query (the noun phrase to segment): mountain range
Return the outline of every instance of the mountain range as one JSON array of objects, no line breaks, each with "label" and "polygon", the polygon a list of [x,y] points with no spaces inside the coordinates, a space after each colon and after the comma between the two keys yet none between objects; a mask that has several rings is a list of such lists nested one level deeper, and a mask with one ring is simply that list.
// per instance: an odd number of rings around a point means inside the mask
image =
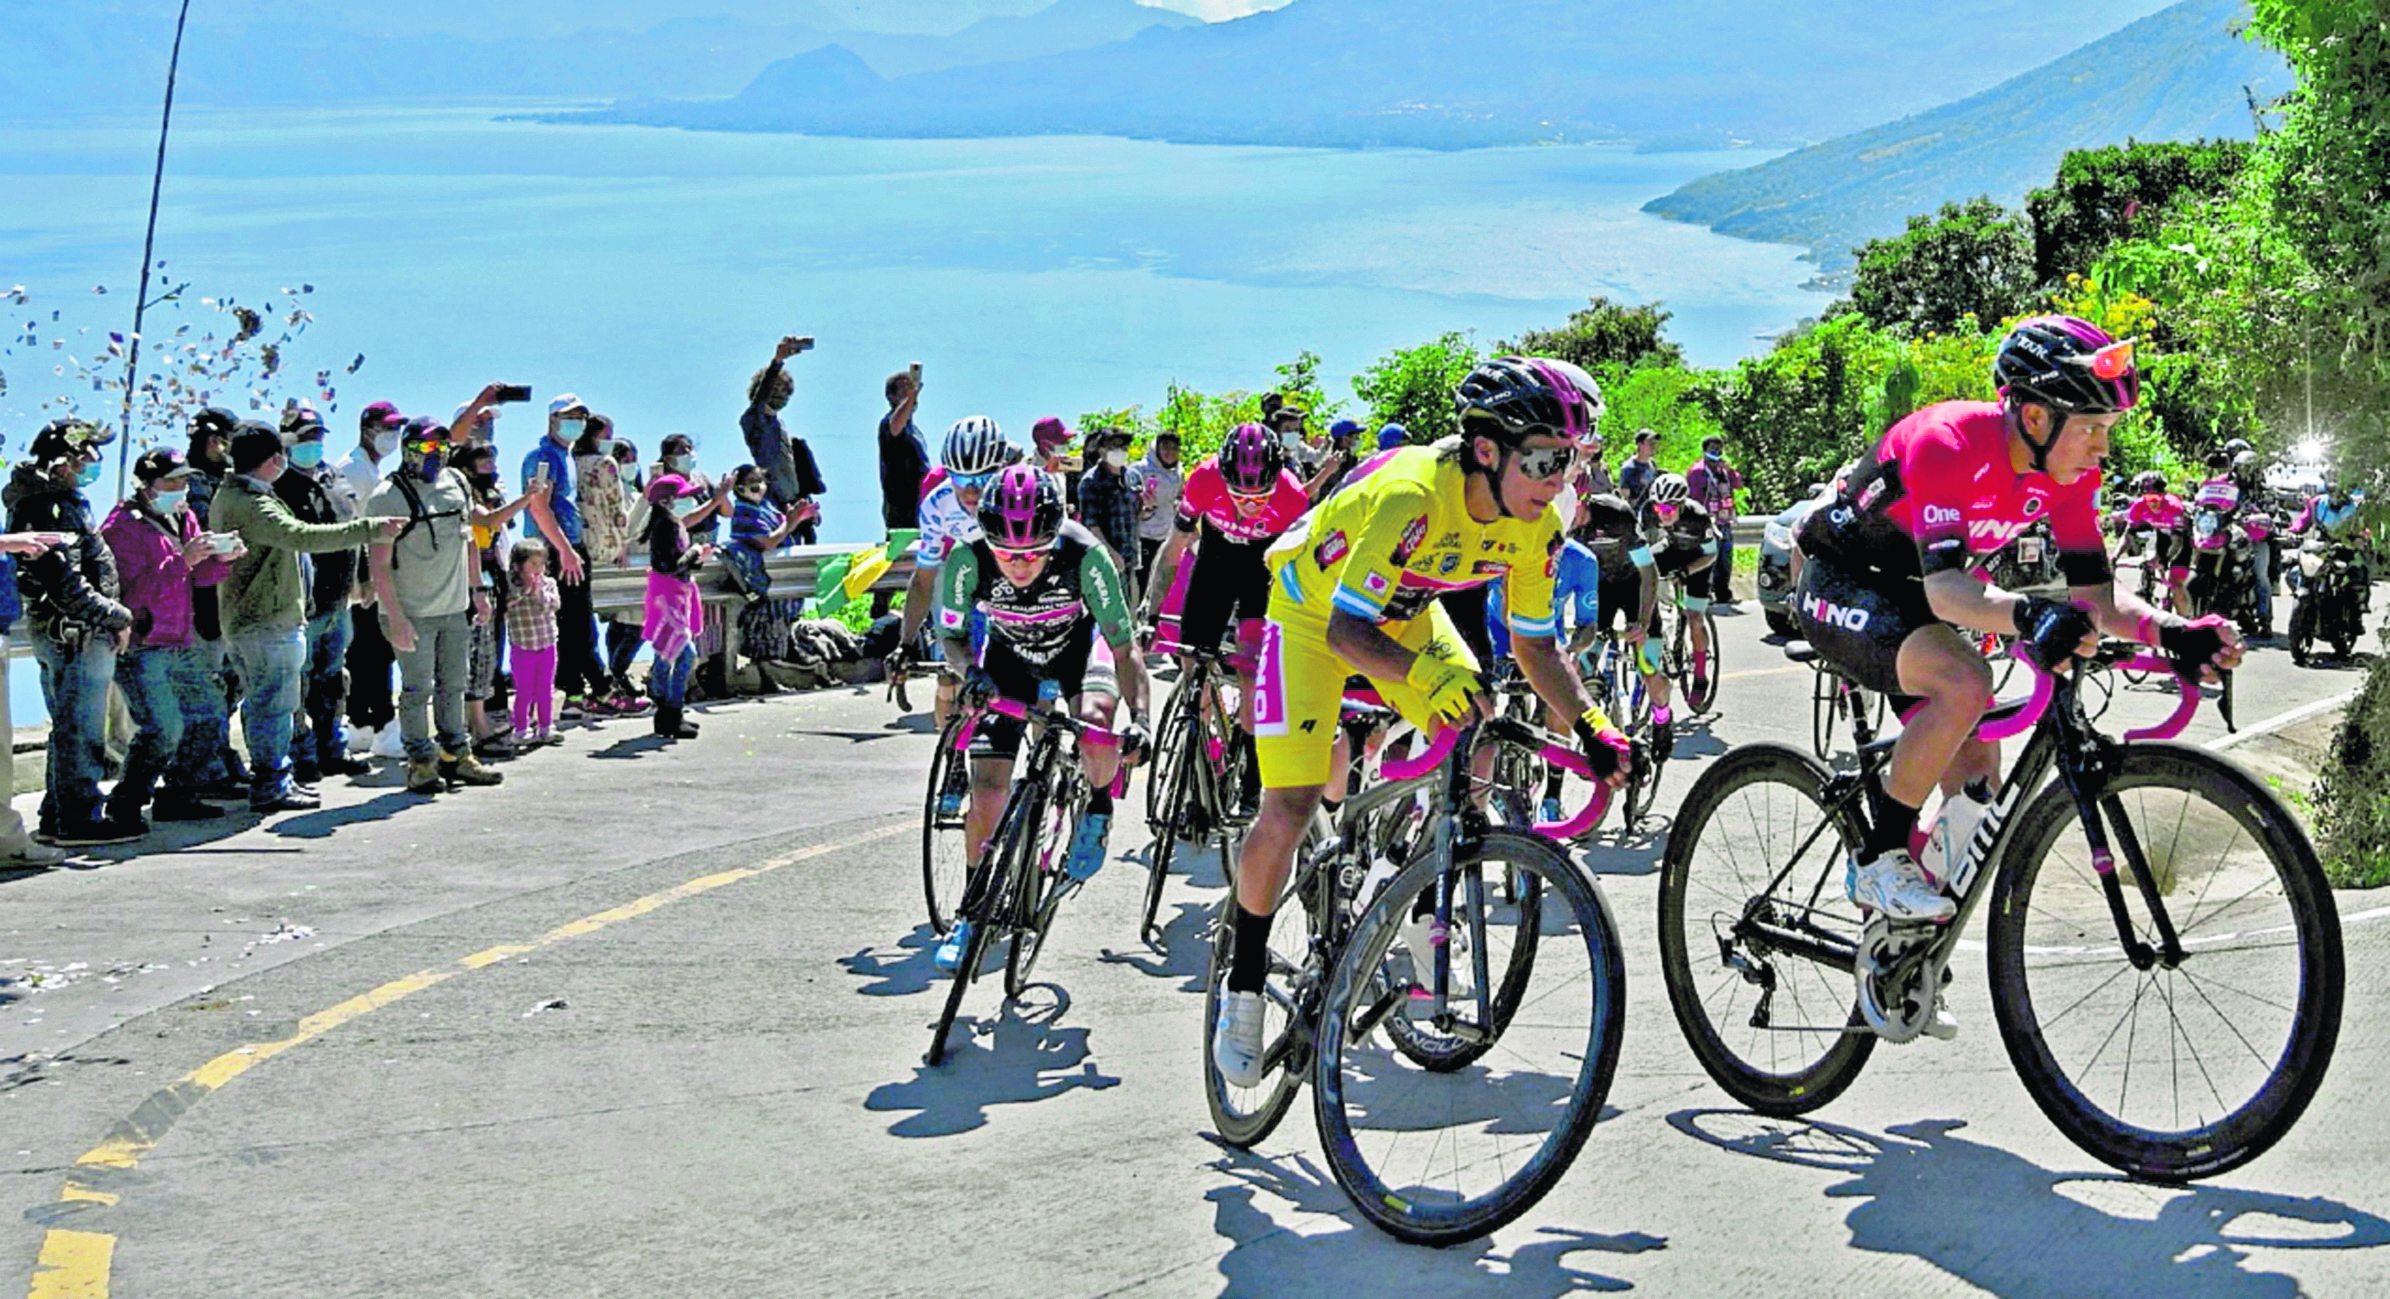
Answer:
[{"label": "mountain range", "polygon": [[1659,6],[1638,0],[1295,0],[1281,9],[1205,26],[1151,29],[1116,44],[912,76],[884,77],[864,50],[817,49],[774,65],[728,101],[624,104],[581,120],[717,129],[928,137],[1093,133],[1199,142],[1455,148],[1559,140],[1604,140],[1670,148],[1802,145],[1857,130],[1987,87],[2161,6],[2164,0],[2082,0],[2067,6],[1979,0],[1888,6],[1877,0],[1683,0]]},{"label": "mountain range", "polygon": [[1900,232],[1908,215],[1984,194],[2013,205],[2053,177],[2066,151],[2142,141],[2251,137],[2256,125],[2249,101],[2268,102],[2291,87],[2292,75],[2281,55],[2238,34],[2243,0],[2185,0],[2115,33],[1976,95],[1903,119],[1796,151],[1754,167],[1706,176],[1646,205],[1646,211],[1745,238],[1806,245],[1828,274],[1850,268],[1858,243]]}]

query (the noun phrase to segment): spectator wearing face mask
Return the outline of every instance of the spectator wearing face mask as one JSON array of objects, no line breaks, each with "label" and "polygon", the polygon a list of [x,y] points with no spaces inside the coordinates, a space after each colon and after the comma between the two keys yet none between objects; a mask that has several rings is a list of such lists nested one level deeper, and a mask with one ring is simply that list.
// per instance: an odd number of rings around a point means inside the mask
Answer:
[{"label": "spectator wearing face mask", "polygon": [[1144,458],[1130,470],[1130,485],[1138,501],[1139,518],[1138,537],[1139,554],[1135,558],[1139,586],[1149,582],[1155,558],[1174,530],[1177,507],[1184,489],[1185,475],[1180,464],[1181,440],[1176,432],[1162,431],[1153,439]]},{"label": "spectator wearing face mask", "polygon": [[[343,719],[346,700],[346,652],[352,636],[351,600],[361,574],[362,552],[352,547],[302,556],[307,588],[301,709],[294,719],[290,750],[295,784],[313,787],[325,776],[354,776],[369,772],[370,765],[349,756]],[[284,412],[281,427],[290,467],[274,484],[275,493],[301,522],[332,525],[356,519],[360,512],[336,468],[325,462],[326,429],[311,407],[296,404]]]},{"label": "spectator wearing face mask", "polygon": [[577,474],[571,451],[587,430],[589,410],[576,395],[565,392],[550,402],[547,434],[522,462],[522,477],[526,492],[538,481],[549,484],[546,495],[533,501],[529,514],[554,553],[552,571],[560,591],[558,685],[565,696],[559,720],[578,721],[586,715],[611,716],[613,710],[604,702],[609,683],[596,649],[597,635],[588,576],[590,553],[583,543],[583,520],[574,496]]},{"label": "spectator wearing face mask", "polygon": [[669,740],[696,738],[698,727],[684,718],[686,689],[697,658],[696,636],[702,624],[702,601],[693,576],[713,553],[713,546],[692,543],[676,504],[685,498],[689,485],[676,475],[665,474],[651,480],[646,493],[652,505],[645,538],[650,559],[643,631],[654,649],[656,662],[650,685],[656,704],[654,734]]},{"label": "spectator wearing face mask", "polygon": [[[0,801],[0,862],[12,867],[35,868],[59,864],[72,855],[69,850],[35,842],[19,814],[4,801]],[[10,611],[22,611],[15,564],[0,562],[0,735],[9,735],[8,634],[18,626]],[[38,555],[72,539],[65,533],[45,532],[0,535],[0,555],[19,557]],[[0,789],[15,788],[12,745],[0,744]]]},{"label": "spectator wearing face mask", "polygon": [[[616,611],[607,615],[603,629],[603,654],[618,706],[625,700],[638,705],[634,712],[646,706],[629,680],[629,672],[643,643],[640,615]],[[636,536],[643,521],[645,475],[640,466],[637,445],[617,433],[612,440],[612,452],[626,508],[626,539]]]},{"label": "spectator wearing face mask", "polygon": [[1128,479],[1130,435],[1122,429],[1100,428],[1087,435],[1088,465],[1077,487],[1078,519],[1105,541],[1127,581],[1126,601],[1133,607],[1137,601],[1134,559],[1138,557],[1138,501]]},{"label": "spectator wearing face mask", "polygon": [[193,624],[193,593],[217,584],[229,570],[239,544],[236,537],[220,552],[188,507],[192,472],[186,457],[169,447],[147,451],[134,465],[135,491],[113,509],[101,531],[117,568],[125,606],[132,612],[131,639],[116,663],[114,678],[136,727],[119,782],[106,802],[106,819],[129,827],[140,822],[146,806],[158,822],[219,819],[223,811],[202,801],[198,790],[214,754],[207,731],[186,725],[187,701],[211,702],[220,697],[220,682],[197,645]]},{"label": "spectator wearing face mask", "polygon": [[366,501],[366,516],[398,522],[395,535],[371,543],[368,561],[385,631],[398,656],[402,684],[398,717],[407,756],[406,786],[411,793],[434,794],[454,786],[497,785],[504,777],[478,762],[466,724],[465,697],[473,624],[491,617],[492,603],[472,535],[473,495],[463,475],[446,462],[451,450],[447,429],[435,426],[410,434],[401,447],[401,462]]},{"label": "spectator wearing face mask", "polygon": [[[922,389],[921,365],[916,361],[907,370],[890,375],[884,384],[884,396],[890,411],[878,422],[877,439],[883,520],[888,533],[919,532],[919,499],[931,466],[925,439],[915,420]],[[885,615],[894,600],[893,591],[875,591],[870,612],[874,620]]]},{"label": "spectator wearing face mask", "polygon": [[[583,529],[582,546],[593,563],[601,568],[628,568],[632,538],[630,506],[623,486],[620,464],[614,457],[614,427],[609,417],[592,414],[574,447],[577,499]],[[628,716],[644,711],[648,705],[632,688],[626,675],[639,643],[634,637],[625,644],[618,620],[611,614],[605,620],[604,653],[600,660],[605,675],[602,694],[606,711]]]},{"label": "spectator wearing face mask", "polygon": [[1743,486],[1743,476],[1727,464],[1723,454],[1724,438],[1714,435],[1704,438],[1702,459],[1688,469],[1685,475],[1693,499],[1709,512],[1719,540],[1718,557],[1711,570],[1714,575],[1711,590],[1712,604],[1732,608],[1734,603],[1732,587],[1733,555],[1734,493]]},{"label": "spectator wearing face mask", "polygon": [[813,347],[812,338],[791,336],[780,339],[771,361],[751,378],[747,391],[748,404],[739,420],[753,462],[766,473],[768,495],[781,512],[794,516],[801,506],[826,493],[826,486],[807,442],[787,431],[780,416],[793,394],[793,381],[783,366],[792,357]]},{"label": "spectator wearing face mask", "polygon": [[[213,701],[187,697],[186,727],[199,727],[213,755],[203,769],[201,784],[211,797],[245,797],[248,781],[247,765],[230,743],[229,718],[240,697],[240,682],[224,643],[215,587],[194,591],[194,635],[201,654],[220,685]],[[186,454],[191,469],[188,509],[204,525],[218,485],[229,469],[229,442],[240,421],[232,411],[211,406],[192,418]]]},{"label": "spectator wearing face mask", "polygon": [[[531,504],[532,492],[508,502],[500,484],[496,449],[487,443],[472,443],[459,452],[457,465],[473,495],[472,535],[481,566],[480,582],[492,593],[492,617],[473,626],[468,662],[466,700],[469,728],[477,756],[504,757],[515,751],[508,727],[488,715],[491,709],[505,706],[497,664],[505,651],[507,604],[511,590],[505,567],[511,521]],[[553,610],[548,619],[550,648],[554,643]],[[548,663],[552,682],[553,655]]]},{"label": "spectator wearing face mask", "polygon": [[250,807],[257,813],[311,809],[321,805],[315,791],[293,782],[289,752],[293,718],[299,708],[305,656],[306,591],[299,556],[352,548],[396,534],[403,522],[359,518],[336,524],[309,524],[298,519],[272,488],[290,462],[279,431],[259,423],[243,423],[231,442],[230,473],[222,482],[210,509],[210,530],[238,535],[245,547],[217,588],[227,647],[245,682],[241,716],[251,772]]},{"label": "spectator wearing face mask", "polygon": [[[362,747],[380,757],[404,757],[396,725],[395,696],[392,685],[396,658],[383,633],[371,589],[365,585],[362,563],[357,568],[359,584],[351,600],[351,641],[346,657],[349,674],[347,709],[350,725],[364,736]],[[385,471],[382,465],[394,455],[407,419],[389,402],[377,400],[360,413],[358,445],[335,464],[338,486],[355,518],[362,515],[363,503],[380,484]]]},{"label": "spectator wearing face mask", "polygon": [[698,468],[694,437],[678,431],[667,434],[660,445],[659,459],[651,466],[642,481],[641,498],[634,502],[632,528],[634,538],[646,535],[646,517],[653,507],[644,497],[645,483],[665,474],[680,476],[691,489],[687,497],[699,502],[683,520],[694,541],[711,544],[718,536],[723,516],[729,513],[732,503],[727,492],[721,490]]},{"label": "spectator wearing face mask", "polygon": [[51,726],[36,837],[57,847],[73,847],[128,842],[147,830],[138,820],[112,820],[104,812],[98,782],[103,772],[108,689],[119,654],[129,643],[133,614],[119,599],[119,580],[112,553],[101,538],[82,490],[100,478],[101,449],[114,439],[107,430],[72,418],[54,421],[37,432],[25,457],[14,466],[0,498],[7,508],[9,533],[36,531],[68,534],[70,541],[19,565],[19,588]]}]

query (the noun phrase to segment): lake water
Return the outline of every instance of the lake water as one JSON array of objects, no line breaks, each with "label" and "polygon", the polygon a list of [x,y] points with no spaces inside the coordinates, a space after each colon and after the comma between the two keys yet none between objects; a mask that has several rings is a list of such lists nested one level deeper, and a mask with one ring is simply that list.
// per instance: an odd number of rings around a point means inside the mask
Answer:
[{"label": "lake water", "polygon": [[[916,359],[925,365],[924,430],[982,412],[1020,433],[1035,416],[1158,402],[1166,384],[1259,390],[1301,349],[1320,353],[1335,393],[1377,355],[1459,328],[1486,342],[1557,322],[1589,296],[1667,301],[1674,335],[1699,363],[1726,363],[1823,304],[1794,248],[1741,242],[1641,215],[1639,205],[1697,175],[1760,161],[1761,154],[1647,155],[1578,145],[1439,154],[1190,146],[1099,138],[871,141],[510,123],[487,105],[315,112],[183,112],[176,123],[157,240],[171,282],[254,301],[306,280],[317,322],[284,366],[297,381],[365,354],[361,371],[336,375],[343,415],[386,397],[409,411],[445,414],[490,379],[579,392],[648,453],[666,429],[696,433],[709,472],[745,458],[736,427],[745,382],[782,332],[815,334],[820,347],[792,363],[799,384],[787,420],[812,443],[830,481],[825,536],[866,540],[879,533],[872,435],[884,376]],[[11,327],[34,321],[42,341],[1,356],[0,436],[21,449],[47,396],[75,395],[50,369],[129,323],[155,137],[152,122],[0,123],[0,291],[22,282],[33,300],[0,312]],[[527,447],[537,419],[517,409],[500,432],[510,458]],[[204,311],[152,314],[151,337]]]}]

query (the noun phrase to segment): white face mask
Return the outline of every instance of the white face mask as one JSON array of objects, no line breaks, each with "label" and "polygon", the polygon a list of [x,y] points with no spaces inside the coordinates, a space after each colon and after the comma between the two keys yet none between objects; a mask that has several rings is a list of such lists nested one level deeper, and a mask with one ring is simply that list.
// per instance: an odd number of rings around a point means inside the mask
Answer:
[{"label": "white face mask", "polygon": [[697,510],[702,503],[699,499],[693,496],[683,496],[675,499],[671,505],[671,510],[675,517],[684,519]]},{"label": "white face mask", "polygon": [[568,444],[578,441],[586,427],[586,421],[582,419],[560,419],[556,425],[555,436],[560,441]]},{"label": "white face mask", "polygon": [[684,474],[695,469],[694,455],[682,454],[667,457],[667,465],[670,469]]},{"label": "white face mask", "polygon": [[1116,470],[1125,468],[1128,462],[1127,454],[1124,450],[1114,449],[1107,452],[1104,458],[1107,465]]},{"label": "white face mask", "polygon": [[1301,433],[1295,429],[1286,429],[1281,434],[1282,444],[1289,450],[1300,448],[1303,444]]},{"label": "white face mask", "polygon": [[373,456],[378,459],[390,455],[396,448],[400,438],[400,431],[396,429],[387,429],[374,433],[371,440]]}]

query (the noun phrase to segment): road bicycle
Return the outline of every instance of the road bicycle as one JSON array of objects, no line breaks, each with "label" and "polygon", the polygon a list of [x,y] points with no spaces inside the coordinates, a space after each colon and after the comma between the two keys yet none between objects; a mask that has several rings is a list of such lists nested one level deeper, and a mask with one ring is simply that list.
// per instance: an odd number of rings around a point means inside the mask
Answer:
[{"label": "road bicycle", "polygon": [[1631,740],[1637,755],[1628,780],[1618,791],[1622,828],[1632,832],[1654,803],[1659,776],[1669,748],[1658,743],[1653,724],[1653,706],[1641,670],[1639,650],[1621,631],[1605,627],[1598,635],[1595,645],[1580,659],[1579,670],[1594,701]]},{"label": "road bicycle", "polygon": [[[1091,793],[1077,758],[1081,744],[1109,739],[1109,733],[1082,723],[1057,703],[1034,710],[1016,700],[993,696],[958,708],[953,748],[941,747],[948,760],[963,760],[976,727],[988,711],[1030,724],[1029,752],[1009,792],[1004,808],[953,908],[955,917],[973,922],[931,1039],[925,1062],[934,1067],[942,1062],[948,1037],[964,997],[988,954],[998,943],[1008,944],[1004,985],[1008,1001],[1023,995],[1059,907],[1080,886],[1063,868],[1071,835]],[[1113,791],[1117,798],[1126,784],[1126,763]],[[935,892],[930,900],[933,918],[939,910]],[[938,789],[933,772],[932,799]]]},{"label": "road bicycle", "polygon": [[[1664,975],[1676,1019],[1707,1073],[1740,1102],[1785,1117],[1825,1106],[1851,1085],[1879,1041],[1910,1042],[1931,1022],[1966,925],[1989,897],[1987,960],[1995,1015],[2014,1068],[2044,1114],[2085,1152],[2132,1175],[2165,1182],[2210,1177],[2254,1160],[2293,1125],[2317,1089],[2333,1053],[2341,1015],[2345,968],[2335,905],[2305,832],[2272,791],[2220,755],[2174,742],[2201,701],[2198,670],[2155,661],[2176,676],[2181,699],[2167,722],[2110,740],[2086,719],[2073,675],[2034,672],[2034,696],[1991,709],[1976,734],[1987,741],[2032,734],[1946,886],[1959,903],[1948,925],[1890,925],[1845,901],[1842,871],[1866,835],[1870,785],[1878,780],[1891,750],[1860,712],[1852,717],[1860,769],[1839,775],[1789,745],[1747,744],[1725,755],[1689,791],[1664,857],[1659,906]],[[2138,646],[2102,648],[2107,663],[2140,662]]]},{"label": "road bicycle", "polygon": [[1868,689],[1844,674],[1818,666],[1813,673],[1812,752],[1823,762],[1836,766],[1845,756],[1839,741],[1850,731],[1849,720],[1862,716],[1867,720],[1870,735],[1881,730],[1887,720],[1887,697],[1881,692]]},{"label": "road bicycle", "polygon": [[1156,734],[1156,760],[1147,782],[1147,821],[1153,837],[1148,852],[1148,873],[1139,933],[1149,943],[1158,937],[1157,916],[1165,880],[1175,849],[1182,843],[1213,839],[1224,863],[1228,858],[1237,802],[1251,753],[1238,724],[1239,684],[1217,651],[1186,653],[1186,671],[1163,708]]},{"label": "road bicycle", "polygon": [[[1599,1115],[1615,1070],[1623,1031],[1625,972],[1620,936],[1602,891],[1552,841],[1584,830],[1605,810],[1598,796],[1569,823],[1526,832],[1489,828],[1471,802],[1471,763],[1484,744],[1519,748],[1583,773],[1586,762],[1541,729],[1502,718],[1442,735],[1424,755],[1380,761],[1381,781],[1349,797],[1334,819],[1318,813],[1275,908],[1267,975],[1264,1079],[1251,1089],[1231,1085],[1204,1050],[1206,1098],[1219,1138],[1238,1149],[1262,1142],[1288,1112],[1307,1075],[1313,1086],[1316,1127],[1332,1173],[1364,1217],[1401,1240],[1440,1245],[1482,1236],[1525,1213],[1567,1170]],[[1216,1024],[1235,939],[1233,888],[1215,924],[1204,1022]],[[1380,858],[1381,819],[1409,820],[1423,802],[1426,816],[1399,859]],[[1357,755],[1388,712],[1355,706],[1343,722]]]},{"label": "road bicycle", "polygon": [[[1706,607],[1696,613],[1682,608],[1686,576],[1674,575],[1661,579],[1659,602],[1663,625],[1663,672],[1675,685],[1684,716],[1704,716],[1713,709],[1722,675],[1722,647],[1714,614]],[[1704,627],[1707,650],[1697,654],[1691,630],[1697,620]],[[1705,687],[1697,692],[1694,687],[1697,677]]]}]

